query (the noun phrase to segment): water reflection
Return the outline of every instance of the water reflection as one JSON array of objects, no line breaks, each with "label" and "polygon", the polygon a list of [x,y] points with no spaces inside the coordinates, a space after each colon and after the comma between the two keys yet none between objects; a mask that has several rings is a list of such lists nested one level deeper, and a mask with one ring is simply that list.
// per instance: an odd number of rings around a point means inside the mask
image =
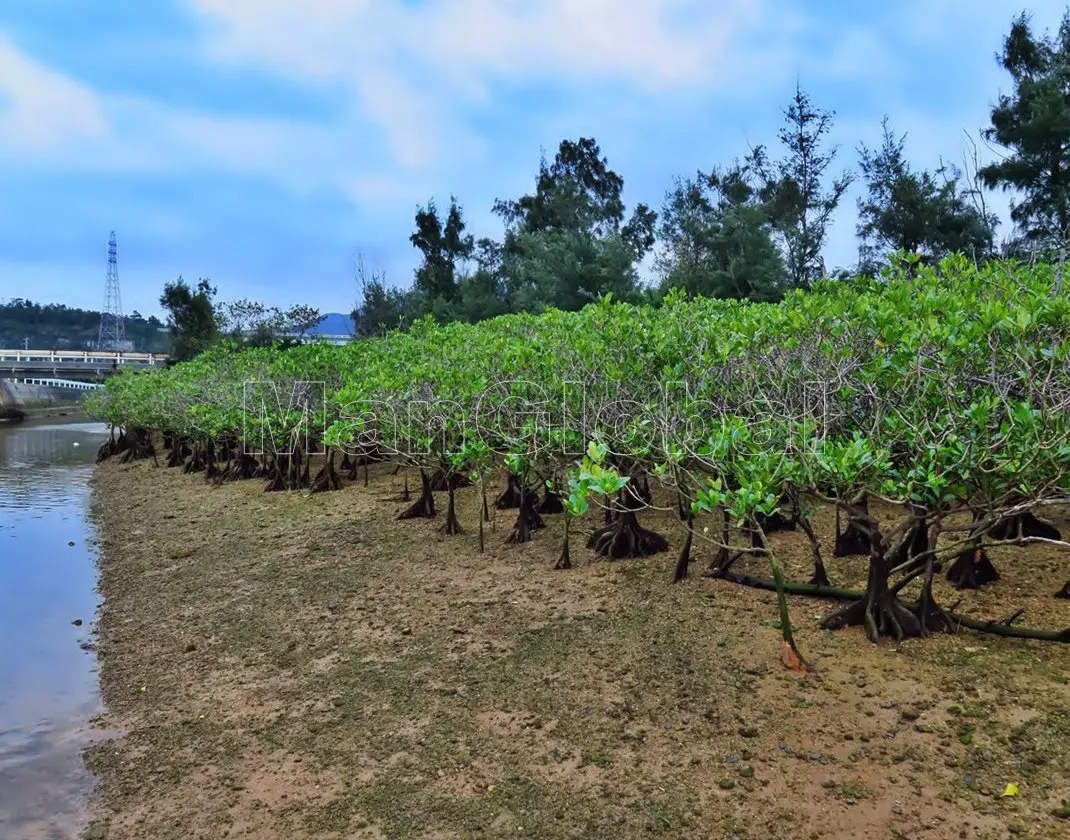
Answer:
[{"label": "water reflection", "polygon": [[0,426],[0,839],[76,838],[81,830],[84,801],[93,781],[81,763],[80,752],[89,737],[88,719],[100,709],[94,656],[79,645],[87,640],[97,605],[92,523],[88,522],[89,482],[96,450],[107,434],[103,425],[86,423]]}]

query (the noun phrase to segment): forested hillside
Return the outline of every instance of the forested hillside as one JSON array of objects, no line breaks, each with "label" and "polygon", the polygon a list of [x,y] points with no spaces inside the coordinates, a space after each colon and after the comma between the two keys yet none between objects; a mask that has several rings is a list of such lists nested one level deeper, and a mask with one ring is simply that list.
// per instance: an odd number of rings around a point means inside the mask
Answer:
[{"label": "forested hillside", "polygon": [[[99,335],[100,312],[68,307],[62,304],[43,304],[17,298],[0,305],[0,347],[11,348],[27,346],[31,349],[87,349],[95,346]],[[166,325],[154,316],[146,318],[135,312],[124,319],[126,338],[133,341],[135,349],[142,352],[166,352],[171,342]]]}]

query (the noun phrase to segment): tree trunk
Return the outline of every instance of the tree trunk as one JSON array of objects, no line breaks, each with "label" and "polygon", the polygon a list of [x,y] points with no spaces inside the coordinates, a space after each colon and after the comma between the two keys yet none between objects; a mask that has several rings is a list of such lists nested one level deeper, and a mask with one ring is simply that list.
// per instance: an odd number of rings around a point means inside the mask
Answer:
[{"label": "tree trunk", "polygon": [[567,570],[572,568],[570,556],[570,546],[569,541],[570,531],[571,515],[567,515],[565,521],[564,536],[563,541],[562,550],[554,567],[555,570]]},{"label": "tree trunk", "polygon": [[871,542],[869,536],[860,529],[856,523],[868,517],[868,500],[864,496],[859,502],[846,506],[849,517],[847,530],[841,533],[840,505],[836,505],[836,533],[833,556],[838,557],[869,554],[871,549]]},{"label": "tree trunk", "polygon": [[517,519],[512,529],[504,541],[508,544],[517,544],[529,541],[534,530],[545,527],[541,517],[535,509],[535,493],[522,486],[518,479],[517,486],[521,488],[519,509]]},{"label": "tree trunk", "polygon": [[673,580],[674,584],[687,578],[688,574],[691,557],[691,551],[693,539],[693,518],[690,514],[685,518],[686,534],[685,541],[680,553],[674,572]]},{"label": "tree trunk", "polygon": [[448,535],[453,536],[461,534],[462,530],[457,519],[455,507],[455,486],[454,482],[448,480],[447,484],[448,502],[446,520],[441,529]]},{"label": "tree trunk", "polygon": [[422,468],[420,471],[422,488],[420,497],[408,508],[398,514],[397,520],[405,520],[415,518],[432,518],[436,516],[434,498],[431,490],[429,477]]},{"label": "tree trunk", "polygon": [[884,542],[875,521],[867,517],[867,523],[873,536],[868,540],[871,544],[869,573],[866,592],[862,599],[828,616],[822,623],[823,629],[837,629],[842,627],[864,625],[869,640],[875,643],[882,637],[891,636],[898,640],[923,635],[924,631],[920,620],[902,604],[889,588],[889,567],[886,560]]}]

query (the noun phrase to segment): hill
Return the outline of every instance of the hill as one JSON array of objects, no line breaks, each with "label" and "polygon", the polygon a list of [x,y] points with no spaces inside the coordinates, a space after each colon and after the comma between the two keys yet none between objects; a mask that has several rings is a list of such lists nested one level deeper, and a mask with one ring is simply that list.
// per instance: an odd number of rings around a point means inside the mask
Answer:
[{"label": "hill", "polygon": [[354,326],[351,316],[347,313],[334,313],[325,313],[323,320],[317,326],[313,328],[312,333],[316,335],[351,335],[354,331]]}]

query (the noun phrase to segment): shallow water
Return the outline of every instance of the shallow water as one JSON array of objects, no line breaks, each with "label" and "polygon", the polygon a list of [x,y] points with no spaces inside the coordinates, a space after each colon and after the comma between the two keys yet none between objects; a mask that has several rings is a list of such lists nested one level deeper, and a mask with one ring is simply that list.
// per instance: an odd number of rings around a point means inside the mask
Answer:
[{"label": "shallow water", "polygon": [[101,710],[95,654],[86,648],[98,604],[94,529],[89,517],[89,482],[97,448],[107,435],[102,423],[47,423],[0,426],[0,839],[31,840],[78,837],[84,826],[84,807],[94,781],[81,760],[81,750],[92,737],[89,719]]}]

